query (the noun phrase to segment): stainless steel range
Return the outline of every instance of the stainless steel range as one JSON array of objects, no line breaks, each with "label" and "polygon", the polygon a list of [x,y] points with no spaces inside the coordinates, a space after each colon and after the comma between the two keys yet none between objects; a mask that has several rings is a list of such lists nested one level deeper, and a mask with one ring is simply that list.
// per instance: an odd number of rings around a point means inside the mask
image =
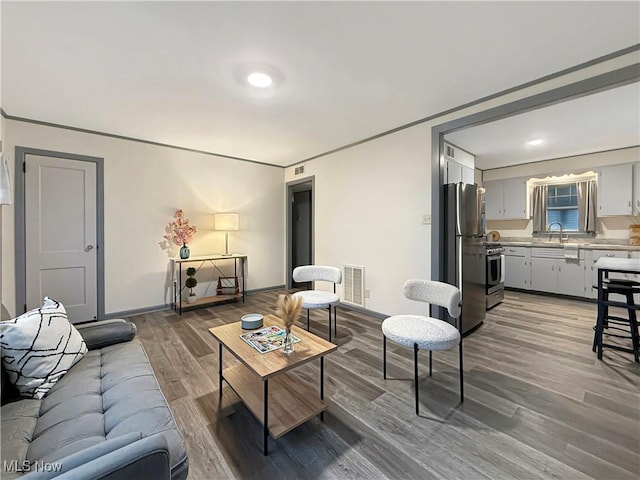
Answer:
[{"label": "stainless steel range", "polygon": [[498,243],[485,243],[486,261],[486,309],[488,310],[503,301],[504,297],[504,281],[505,259],[504,253],[505,249]]}]

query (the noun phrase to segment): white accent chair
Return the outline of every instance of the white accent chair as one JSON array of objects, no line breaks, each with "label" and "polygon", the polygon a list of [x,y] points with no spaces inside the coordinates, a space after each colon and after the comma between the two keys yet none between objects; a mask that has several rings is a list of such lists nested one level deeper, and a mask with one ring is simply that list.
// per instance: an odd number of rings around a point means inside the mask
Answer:
[{"label": "white accent chair", "polygon": [[386,366],[386,343],[387,339],[405,347],[414,348],[414,379],[416,415],[419,415],[418,360],[418,350],[429,350],[429,376],[432,376],[432,350],[449,350],[458,345],[459,349],[460,402],[464,402],[463,379],[463,360],[461,326],[462,321],[461,312],[461,294],[458,288],[450,284],[434,281],[412,279],[405,282],[403,287],[405,297],[412,300],[428,303],[431,316],[431,305],[436,305],[446,308],[450,317],[456,320],[457,328],[445,321],[428,316],[412,315],[397,315],[389,317],[382,322],[383,342],[383,378],[387,379]]},{"label": "white accent chair", "polygon": [[342,280],[342,274],[340,269],[332,266],[326,266],[309,265],[296,267],[293,272],[293,278],[295,282],[307,282],[324,281],[333,283],[333,292],[318,290],[308,290],[295,292],[293,296],[302,298],[302,307],[307,310],[307,330],[309,330],[309,311],[312,309],[328,309],[329,313],[329,341],[332,340],[331,328],[332,308],[333,306],[334,328],[334,333],[337,333],[337,314],[336,305],[340,302],[340,297],[336,293],[336,284],[340,284]]}]

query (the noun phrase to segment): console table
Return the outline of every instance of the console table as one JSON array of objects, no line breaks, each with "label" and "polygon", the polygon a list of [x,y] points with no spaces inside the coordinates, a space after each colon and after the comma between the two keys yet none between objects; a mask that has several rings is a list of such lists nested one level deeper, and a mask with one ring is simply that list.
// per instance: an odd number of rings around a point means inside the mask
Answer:
[{"label": "console table", "polygon": [[[177,311],[181,315],[184,308],[194,308],[207,306],[222,302],[236,301],[241,298],[244,304],[245,298],[245,267],[247,259],[246,255],[238,254],[224,255],[217,254],[213,255],[192,256],[187,259],[177,258],[171,258],[173,293],[173,309]],[[221,294],[199,297],[196,302],[184,305],[183,298],[183,292],[188,289],[183,284],[185,276],[183,271],[190,266],[196,267],[196,274],[204,266],[211,266],[218,276],[213,277],[209,280],[198,279],[198,282],[218,282],[218,288],[220,285],[220,279],[229,280],[229,273],[225,273],[222,269],[226,265],[228,266],[233,261],[233,267],[234,277],[237,283],[234,282],[234,291],[228,294]]]}]

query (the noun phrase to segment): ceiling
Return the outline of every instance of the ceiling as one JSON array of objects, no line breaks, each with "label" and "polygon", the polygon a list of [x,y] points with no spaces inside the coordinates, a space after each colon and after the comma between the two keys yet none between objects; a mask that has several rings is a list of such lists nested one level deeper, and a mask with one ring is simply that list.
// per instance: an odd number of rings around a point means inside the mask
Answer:
[{"label": "ceiling", "polygon": [[[537,161],[610,150],[640,145],[640,82],[586,96],[529,112],[445,135],[446,140],[475,155],[475,167],[482,170]],[[536,138],[544,141],[540,145],[532,146],[527,143]]]},{"label": "ceiling", "polygon": [[[288,165],[637,44],[640,37],[640,2],[137,2],[1,2],[2,77],[2,108],[8,115],[190,148],[279,165]],[[276,75],[276,86],[258,92],[242,83],[242,72],[254,64],[267,65]]]}]

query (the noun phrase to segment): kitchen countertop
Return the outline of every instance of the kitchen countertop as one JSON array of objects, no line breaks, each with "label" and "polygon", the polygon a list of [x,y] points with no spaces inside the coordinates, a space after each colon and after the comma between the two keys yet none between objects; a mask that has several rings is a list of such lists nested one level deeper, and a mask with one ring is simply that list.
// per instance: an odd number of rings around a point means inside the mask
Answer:
[{"label": "kitchen countertop", "polygon": [[596,250],[609,250],[632,251],[640,251],[640,246],[636,246],[627,244],[601,243],[595,242],[595,243],[571,241],[560,244],[558,241],[552,242],[534,239],[530,240],[518,239],[502,239],[498,242],[503,246],[543,247],[558,248],[562,248],[566,245],[579,245],[579,249]]}]

